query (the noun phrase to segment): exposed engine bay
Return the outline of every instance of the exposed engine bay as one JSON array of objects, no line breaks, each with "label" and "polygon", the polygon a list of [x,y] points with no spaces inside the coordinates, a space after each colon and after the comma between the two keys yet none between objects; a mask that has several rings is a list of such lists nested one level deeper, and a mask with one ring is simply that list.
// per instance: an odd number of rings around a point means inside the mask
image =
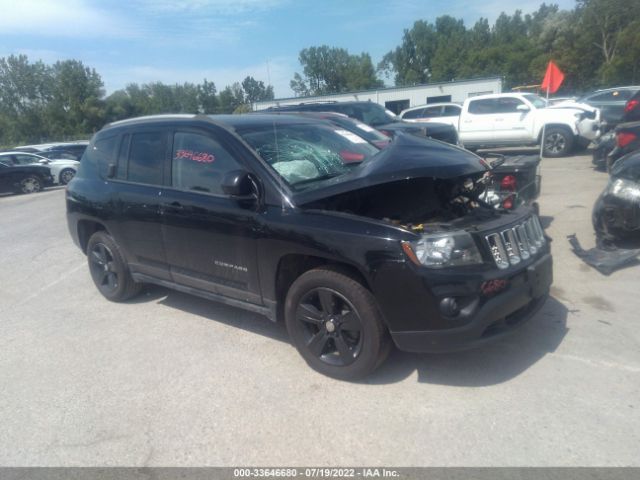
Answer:
[{"label": "exposed engine bay", "polygon": [[485,202],[482,198],[487,187],[491,182],[490,172],[482,172],[473,175],[450,179],[420,178],[401,180],[352,191],[317,201],[306,206],[311,208],[336,211],[383,220],[411,231],[418,232],[424,231],[427,225],[441,224],[449,224],[470,215],[476,219],[494,217],[500,213],[495,207]]}]

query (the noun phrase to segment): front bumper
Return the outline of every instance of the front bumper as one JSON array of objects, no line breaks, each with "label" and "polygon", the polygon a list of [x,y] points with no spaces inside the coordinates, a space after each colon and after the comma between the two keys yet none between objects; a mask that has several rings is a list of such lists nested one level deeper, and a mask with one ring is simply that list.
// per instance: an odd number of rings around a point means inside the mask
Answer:
[{"label": "front bumper", "polygon": [[584,119],[576,123],[577,132],[578,136],[586,141],[590,141],[589,142],[597,140],[601,135],[602,131],[602,126],[598,116],[594,119]]},{"label": "front bumper", "polygon": [[507,290],[487,300],[464,326],[454,328],[424,331],[412,331],[390,332],[397,347],[402,351],[429,353],[440,353],[474,348],[502,337],[512,332],[529,319],[541,308],[547,298],[552,281],[552,258],[550,254],[546,254],[510,280],[510,285]]}]

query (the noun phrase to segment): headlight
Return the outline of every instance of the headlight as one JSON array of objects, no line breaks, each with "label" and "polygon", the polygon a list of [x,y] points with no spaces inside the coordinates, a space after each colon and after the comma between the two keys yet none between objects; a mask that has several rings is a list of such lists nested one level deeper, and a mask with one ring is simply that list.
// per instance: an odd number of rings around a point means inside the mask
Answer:
[{"label": "headlight", "polygon": [[423,265],[432,268],[439,268],[453,266],[469,265],[482,263],[482,259],[473,239],[469,233],[462,231],[432,234],[423,234],[419,240],[411,242],[402,242],[402,248],[410,259],[417,265]]},{"label": "headlight", "polygon": [[640,202],[640,187],[637,183],[624,179],[616,179],[611,181],[610,181],[607,189],[609,193],[613,195],[631,202]]}]

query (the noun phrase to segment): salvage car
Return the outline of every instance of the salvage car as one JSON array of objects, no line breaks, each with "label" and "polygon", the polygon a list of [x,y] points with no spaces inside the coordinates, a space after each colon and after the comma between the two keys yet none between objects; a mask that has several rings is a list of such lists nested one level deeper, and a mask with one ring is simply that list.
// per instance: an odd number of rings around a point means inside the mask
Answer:
[{"label": "salvage car", "polygon": [[50,159],[37,154],[19,151],[0,152],[0,161],[13,165],[36,165],[40,164],[48,166],[55,184],[66,185],[74,176],[80,163],[76,160],[64,158]]},{"label": "salvage car", "polygon": [[613,165],[608,183],[604,190],[595,203],[592,215],[593,226],[599,238],[611,242],[633,238],[640,238],[640,150],[637,150],[622,157]]},{"label": "salvage car", "polygon": [[615,146],[606,158],[607,170],[610,170],[617,161],[629,153],[640,149],[640,121],[635,122],[624,123],[617,126],[615,130]]},{"label": "salvage car", "polygon": [[451,351],[479,346],[513,332],[543,306],[552,282],[552,261],[549,242],[532,208],[497,209],[480,200],[491,174],[487,162],[464,149],[410,135],[401,135],[383,150],[337,125],[292,115],[166,115],[113,122],[95,135],[66,194],[68,228],[74,241],[87,256],[90,274],[99,292],[110,301],[125,301],[138,293],[143,283],[157,284],[263,314],[271,320],[283,319],[295,347],[311,367],[334,378],[351,379],[367,376],[383,362],[393,342],[401,350],[417,352]]},{"label": "salvage car", "polygon": [[358,120],[374,128],[389,137],[393,137],[398,133],[407,133],[439,140],[456,145],[461,145],[456,129],[451,125],[444,123],[430,122],[426,123],[406,122],[379,104],[368,101],[351,101],[339,102],[332,101],[326,102],[301,103],[294,105],[271,107],[266,111],[273,112],[298,112],[303,111],[326,112],[334,112],[341,113]]},{"label": "salvage car", "polygon": [[541,160],[538,155],[505,155],[493,153],[487,153],[482,156],[491,164],[491,179],[482,197],[483,200],[497,208],[510,210],[524,205],[531,206],[538,214],[539,206],[536,200],[539,196],[541,188],[540,164]]},{"label": "salvage car", "polygon": [[633,122],[640,121],[640,90],[625,104],[622,120],[623,123]]},{"label": "salvage car", "polygon": [[[365,139],[372,144],[379,148],[385,148],[390,143],[391,139],[377,130],[364,123],[361,122],[344,114],[333,112],[313,112],[304,111],[300,112],[283,112],[283,114],[292,114],[304,116],[308,118],[314,118],[320,120],[325,120],[352,132]],[[266,111],[253,112],[258,115],[266,112]],[[278,112],[267,112],[272,115],[280,113]]]},{"label": "salvage car", "polygon": [[465,146],[472,149],[516,146],[543,145],[544,157],[559,157],[566,156],[575,148],[585,147],[600,136],[600,114],[598,110],[588,105],[573,103],[566,103],[550,106],[541,97],[531,94],[506,93],[474,96],[464,101],[459,119],[458,133]]},{"label": "salvage car", "polygon": [[0,192],[5,193],[9,192],[26,194],[39,192],[46,186],[51,185],[53,180],[48,167],[38,165],[16,166],[0,158]]},{"label": "salvage car", "polygon": [[586,104],[599,109],[601,113],[601,118],[604,123],[604,130],[613,129],[617,124],[624,121],[623,117],[625,106],[630,99],[637,93],[640,92],[640,86],[626,86],[599,90],[580,97],[576,102]]}]

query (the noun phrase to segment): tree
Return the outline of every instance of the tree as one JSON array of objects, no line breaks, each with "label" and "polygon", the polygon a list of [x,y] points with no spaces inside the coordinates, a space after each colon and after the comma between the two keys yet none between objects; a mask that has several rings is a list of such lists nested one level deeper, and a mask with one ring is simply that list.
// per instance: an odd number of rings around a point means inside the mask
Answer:
[{"label": "tree", "polygon": [[50,100],[47,105],[47,119],[50,123],[49,135],[60,137],[76,136],[84,133],[97,131],[104,123],[104,110],[101,103],[101,99],[104,95],[102,78],[95,70],[84,66],[81,61],[74,60],[58,61],[53,66],[51,72],[52,84]]},{"label": "tree", "polygon": [[324,45],[319,47],[311,47],[302,50],[299,55],[299,60],[303,68],[303,76],[297,73],[289,84],[297,95],[318,95],[381,87],[384,83],[377,78],[375,70],[369,54],[351,55],[347,50],[340,48],[332,48]]},{"label": "tree", "polygon": [[262,81],[256,81],[252,76],[247,76],[242,82],[242,87],[245,94],[245,101],[248,103],[254,103],[259,101],[272,100],[274,99],[274,94],[273,87],[271,86],[266,87]]},{"label": "tree", "polygon": [[620,52],[621,41],[625,35],[629,35],[625,31],[629,25],[640,17],[640,3],[636,0],[578,0],[577,11],[579,15],[578,34],[581,39],[582,50],[588,55],[588,49],[595,47],[601,57],[600,65],[598,69],[601,83],[605,83],[607,79],[607,72],[611,72],[611,66]]},{"label": "tree", "polygon": [[245,99],[245,95],[241,85],[237,81],[230,86],[225,87],[220,93],[219,98],[219,113],[233,113],[237,108],[246,103]]},{"label": "tree", "polygon": [[0,144],[8,145],[16,143],[24,139],[32,141],[37,141],[46,136],[48,125],[44,118],[44,111],[51,97],[52,74],[51,69],[41,62],[30,63],[25,55],[16,56],[12,55],[6,58],[0,58],[0,123],[3,127],[0,131]]},{"label": "tree", "polygon": [[197,95],[200,112],[206,114],[211,114],[216,112],[219,105],[217,95],[216,97],[217,90],[214,82],[208,82],[206,78],[205,78],[202,84],[197,86]]}]

